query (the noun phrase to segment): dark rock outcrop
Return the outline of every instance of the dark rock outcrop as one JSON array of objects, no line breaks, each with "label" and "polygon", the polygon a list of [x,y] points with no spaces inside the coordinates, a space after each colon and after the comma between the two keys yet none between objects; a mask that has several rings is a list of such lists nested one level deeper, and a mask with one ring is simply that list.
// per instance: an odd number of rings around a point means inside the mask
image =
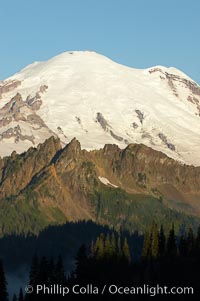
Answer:
[{"label": "dark rock outcrop", "polygon": [[97,114],[96,121],[100,124],[104,131],[107,131],[110,126],[102,114],[103,113],[98,112]]},{"label": "dark rock outcrop", "polygon": [[57,152],[61,149],[61,145],[59,140],[53,137],[51,137],[42,144],[39,144],[37,148],[31,148],[25,153],[19,155],[13,152],[11,156],[4,158],[0,160],[0,200],[4,198],[19,194],[21,190],[23,190],[31,181],[34,176],[44,168],[49,165],[51,161]]}]

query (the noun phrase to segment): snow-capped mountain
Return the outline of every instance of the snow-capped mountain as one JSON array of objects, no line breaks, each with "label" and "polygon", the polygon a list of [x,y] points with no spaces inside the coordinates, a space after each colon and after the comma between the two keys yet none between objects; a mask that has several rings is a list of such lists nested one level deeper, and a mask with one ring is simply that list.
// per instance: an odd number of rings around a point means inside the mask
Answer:
[{"label": "snow-capped mountain", "polygon": [[61,54],[45,62],[35,62],[11,77],[0,82],[0,156],[8,155],[14,150],[21,153],[31,146],[35,146],[50,136],[55,135],[59,136],[63,144],[68,143],[74,136],[81,142],[82,148],[91,149],[98,149],[109,143],[123,147],[130,143],[142,143],[164,153],[173,158],[188,164],[200,165],[200,87],[190,78],[182,72],[174,68],[169,68],[158,66],[146,69],[133,69],[114,62],[106,57],[90,51],[76,51]]}]

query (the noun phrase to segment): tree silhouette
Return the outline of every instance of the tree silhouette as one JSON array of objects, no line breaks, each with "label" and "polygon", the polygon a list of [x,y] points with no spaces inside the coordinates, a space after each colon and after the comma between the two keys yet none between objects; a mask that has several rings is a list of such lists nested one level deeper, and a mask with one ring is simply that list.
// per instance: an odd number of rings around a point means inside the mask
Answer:
[{"label": "tree silhouette", "polygon": [[195,255],[199,257],[200,259],[200,227],[199,225],[197,232],[197,236],[196,237],[194,249],[195,249]]},{"label": "tree silhouette", "polygon": [[116,254],[116,243],[114,231],[113,233],[112,231],[111,240],[110,250],[111,248],[110,253],[113,257],[114,254]]},{"label": "tree silhouette", "polygon": [[117,242],[117,256],[118,260],[122,260],[121,259],[123,256],[122,248],[121,243],[121,237],[119,234]]},{"label": "tree silhouette", "polygon": [[55,269],[55,278],[57,282],[57,284],[64,285],[66,283],[66,279],[65,274],[63,263],[61,255],[59,255],[57,263]]},{"label": "tree silhouette", "polygon": [[192,228],[189,228],[187,239],[188,255],[192,256],[191,255],[193,254],[194,250],[194,244],[195,246],[194,238],[194,234]]},{"label": "tree silhouette", "polygon": [[48,263],[48,279],[49,277],[48,282],[50,284],[55,284],[57,280],[56,277],[56,268],[54,263],[54,259],[55,258],[51,257],[49,262]]},{"label": "tree silhouette", "polygon": [[95,245],[93,240],[92,240],[90,248],[91,257],[94,257],[95,253]]},{"label": "tree silhouette", "polygon": [[13,297],[12,301],[17,301],[17,297],[15,293],[13,296]]},{"label": "tree silhouette", "polygon": [[188,255],[188,249],[187,240],[184,234],[182,234],[180,238],[179,247],[179,252],[180,256],[185,257]]},{"label": "tree silhouette", "polygon": [[43,256],[40,262],[39,267],[38,282],[40,284],[48,284],[49,277],[48,272],[48,262],[46,257],[44,256]]},{"label": "tree silhouette", "polygon": [[[47,258],[43,256],[40,260],[36,255],[33,258],[30,271],[30,284],[44,284],[49,285],[53,284],[72,285],[79,283],[85,285],[89,283],[96,284],[100,287],[106,283],[113,283],[121,285],[140,285],[145,282],[153,285],[159,283],[167,285],[189,285],[193,287],[197,290],[199,285],[198,280],[200,265],[199,247],[200,245],[200,228],[196,235],[190,228],[186,234],[176,237],[174,227],[171,228],[166,242],[165,231],[161,225],[160,232],[156,223],[152,223],[150,235],[147,233],[144,238],[143,245],[142,254],[140,258],[132,258],[135,253],[134,243],[134,236],[127,234],[127,232],[116,233],[109,231],[97,235],[96,240],[92,237],[88,245],[81,245],[77,253],[76,260],[76,268],[72,273],[68,280],[66,280],[62,258],[60,255],[56,261],[54,257]],[[54,301],[63,299],[58,296],[50,296],[30,294],[23,297],[23,292],[20,290],[19,300],[13,295],[13,301],[19,301],[23,300],[30,301],[45,301],[43,300]],[[0,300],[7,301],[9,299],[2,298]],[[143,240],[142,235],[139,240]],[[2,288],[2,280],[0,284]]]},{"label": "tree silhouette", "polygon": [[3,301],[8,301],[7,283],[4,270],[3,264],[1,260],[0,261],[0,300]]},{"label": "tree silhouette", "polygon": [[29,284],[34,287],[36,285],[39,283],[39,271],[40,269],[39,264],[39,260],[37,255],[36,253],[33,257],[31,265],[31,267],[29,275]]},{"label": "tree silhouette", "polygon": [[86,250],[86,246],[83,244],[79,249],[76,256],[76,262],[75,277],[79,279],[86,280],[87,276],[87,266],[88,260]]},{"label": "tree silhouette", "polygon": [[105,250],[104,249],[104,234],[102,233],[101,232],[100,237],[97,238],[95,247],[96,253],[96,255],[98,259],[103,258]]},{"label": "tree silhouette", "polygon": [[141,258],[144,260],[146,260],[150,258],[151,252],[150,254],[151,250],[151,242],[150,235],[147,231],[144,236],[143,248],[142,251]]},{"label": "tree silhouette", "polygon": [[162,258],[160,259],[164,258],[165,254],[166,244],[166,238],[164,232],[163,226],[161,224],[159,235],[159,246],[158,254],[159,258]]},{"label": "tree silhouette", "polygon": [[128,242],[126,237],[125,236],[123,247],[123,254],[125,259],[130,263],[131,261],[131,256],[129,247]]},{"label": "tree silhouette", "polygon": [[172,259],[176,257],[177,255],[177,249],[176,238],[174,228],[174,224],[169,232],[169,234],[167,242],[167,256]]},{"label": "tree silhouette", "polygon": [[111,255],[111,246],[110,237],[109,233],[107,233],[105,241],[105,245],[104,250],[105,257],[109,258]]},{"label": "tree silhouette", "polygon": [[150,254],[153,258],[157,258],[159,253],[159,238],[158,227],[156,223],[154,222],[153,222],[151,230],[150,243]]},{"label": "tree silhouette", "polygon": [[19,294],[18,301],[24,301],[24,298],[22,288],[20,288]]}]

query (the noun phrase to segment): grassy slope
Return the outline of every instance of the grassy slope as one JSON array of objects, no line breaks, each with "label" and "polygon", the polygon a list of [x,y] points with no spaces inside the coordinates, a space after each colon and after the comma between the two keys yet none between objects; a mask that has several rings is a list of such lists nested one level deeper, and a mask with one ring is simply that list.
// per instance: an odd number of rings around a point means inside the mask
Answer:
[{"label": "grassy slope", "polygon": [[173,210],[167,207],[163,202],[161,198],[159,199],[149,195],[135,195],[129,194],[124,191],[120,189],[114,189],[108,187],[102,190],[96,191],[95,190],[94,194],[90,194],[90,199],[91,203],[95,205],[96,209],[96,217],[98,222],[108,224],[116,228],[120,228],[120,226],[129,231],[134,232],[135,230],[144,231],[151,225],[152,221],[155,221],[159,224],[163,224],[167,229],[171,227],[173,222],[177,230],[183,225],[187,225],[187,227],[191,227],[196,228],[200,222],[200,219],[192,216],[187,215],[180,211]]}]

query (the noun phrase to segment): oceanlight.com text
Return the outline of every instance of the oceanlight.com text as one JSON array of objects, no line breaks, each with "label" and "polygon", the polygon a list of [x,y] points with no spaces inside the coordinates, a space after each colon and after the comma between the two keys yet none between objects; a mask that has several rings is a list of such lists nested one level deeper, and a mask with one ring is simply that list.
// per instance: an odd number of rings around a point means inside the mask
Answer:
[{"label": "oceanlight.com text", "polygon": [[84,286],[77,284],[73,285],[72,287],[64,286],[56,284],[47,286],[48,285],[42,285],[38,284],[35,288],[29,285],[25,287],[25,291],[28,295],[33,293],[37,295],[55,295],[64,296],[73,294],[76,295],[101,295],[105,294],[112,295],[148,295],[152,297],[159,295],[193,295],[194,291],[193,287],[174,287],[155,285],[157,286],[152,286],[145,284],[142,286],[121,286],[113,284],[106,285],[99,287],[101,286],[96,286],[92,284],[88,284]]}]

